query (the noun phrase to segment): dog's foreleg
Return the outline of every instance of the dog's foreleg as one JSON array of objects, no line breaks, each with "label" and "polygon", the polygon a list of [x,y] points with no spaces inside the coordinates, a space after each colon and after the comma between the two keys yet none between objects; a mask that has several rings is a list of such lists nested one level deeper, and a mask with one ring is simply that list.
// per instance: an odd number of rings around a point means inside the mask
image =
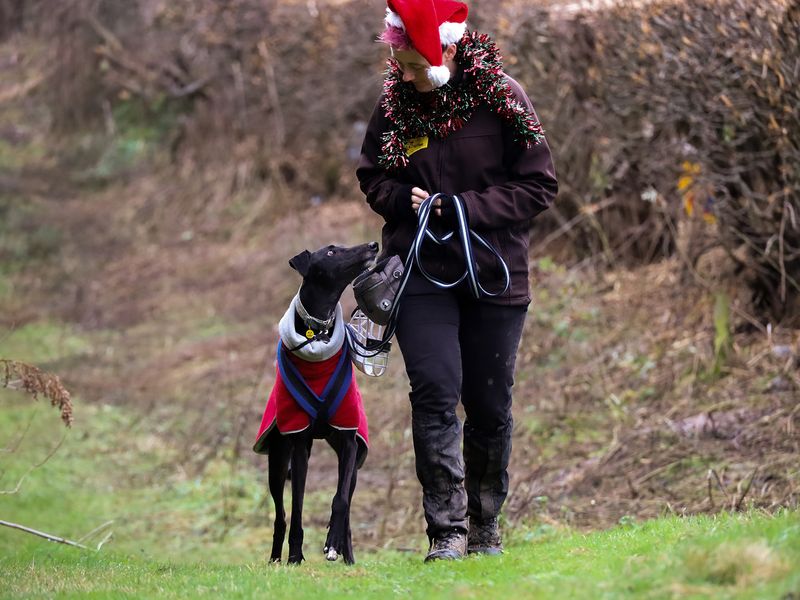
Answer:
[{"label": "dog's foreleg", "polygon": [[275,506],[275,515],[272,550],[270,560],[272,562],[280,562],[282,549],[286,531],[286,515],[284,505],[284,490],[287,477],[290,458],[288,441],[281,435],[275,435],[269,451],[269,490]]},{"label": "dog's foreleg", "polygon": [[352,505],[352,499],[356,485],[358,471],[356,466],[354,464],[352,478],[348,498],[348,506],[349,506],[346,517],[345,538],[345,543],[344,556],[346,564],[353,564],[355,563],[352,539],[352,534],[350,522],[350,518]]},{"label": "dog's foreleg", "polygon": [[338,476],[337,491],[333,499],[329,530],[324,550],[327,560],[336,560],[340,554],[344,557],[345,563],[354,564],[350,526],[350,510],[352,495],[355,488],[357,476],[356,462],[357,446],[354,432],[336,432],[340,439],[338,458]]},{"label": "dog's foreleg", "polygon": [[307,430],[297,435],[293,442],[291,450],[291,464],[292,474],[291,478],[292,490],[292,510],[289,534],[289,555],[288,560],[289,564],[300,564],[304,559],[302,550],[304,533],[302,526],[302,512],[309,457],[312,439],[310,426]]}]

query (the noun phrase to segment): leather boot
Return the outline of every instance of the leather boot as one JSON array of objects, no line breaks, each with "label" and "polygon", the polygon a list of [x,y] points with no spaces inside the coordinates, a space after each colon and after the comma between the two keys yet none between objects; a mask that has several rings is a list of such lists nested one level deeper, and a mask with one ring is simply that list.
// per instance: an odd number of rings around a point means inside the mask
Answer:
[{"label": "leather boot", "polygon": [[498,555],[504,552],[499,529],[498,520],[496,517],[485,520],[477,518],[470,517],[469,522],[469,530],[467,538],[467,550],[468,554],[477,554]]},{"label": "leather boot", "polygon": [[423,490],[423,507],[426,520],[428,537],[433,540],[439,539],[445,533],[455,531],[465,534],[467,530],[467,498],[464,486],[464,469],[460,446],[461,434],[461,424],[454,411],[436,414],[412,410],[412,428],[416,462],[416,471]]},{"label": "leather boot", "polygon": [[452,531],[442,534],[436,538],[431,540],[431,545],[429,551],[426,556],[424,562],[429,562],[437,560],[457,560],[463,558],[467,552],[467,536],[463,533],[459,531]]},{"label": "leather boot", "polygon": [[508,467],[512,444],[511,437],[513,421],[510,417],[506,424],[494,431],[486,432],[467,421],[464,427],[465,486],[468,496],[468,513],[471,518],[487,521],[497,517],[508,494]]}]

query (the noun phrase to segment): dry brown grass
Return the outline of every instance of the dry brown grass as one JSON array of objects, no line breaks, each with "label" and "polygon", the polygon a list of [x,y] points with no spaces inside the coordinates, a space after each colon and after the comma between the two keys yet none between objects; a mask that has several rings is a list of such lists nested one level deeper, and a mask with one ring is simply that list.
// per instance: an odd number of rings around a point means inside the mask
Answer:
[{"label": "dry brown grass", "polygon": [[2,370],[2,387],[12,389],[18,389],[30,394],[36,401],[40,394],[51,401],[51,405],[59,409],[62,420],[67,427],[71,427],[73,420],[73,409],[70,394],[63,386],[58,376],[44,372],[34,366],[22,362],[6,359],[0,359],[0,366]]}]

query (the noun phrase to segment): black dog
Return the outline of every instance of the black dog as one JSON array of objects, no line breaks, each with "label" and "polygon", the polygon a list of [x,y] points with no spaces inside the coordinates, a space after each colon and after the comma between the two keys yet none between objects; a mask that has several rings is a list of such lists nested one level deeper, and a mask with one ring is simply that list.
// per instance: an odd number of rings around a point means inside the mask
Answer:
[{"label": "black dog", "polygon": [[289,535],[289,564],[298,564],[304,560],[303,551],[302,511],[309,456],[314,439],[324,439],[335,449],[338,459],[338,479],[324,551],[328,560],[336,560],[341,554],[348,565],[354,563],[350,523],[350,505],[357,478],[357,471],[366,457],[368,437],[360,394],[355,384],[339,299],[347,285],[373,261],[378,251],[378,244],[374,242],[353,247],[328,246],[312,253],[305,250],[288,262],[304,278],[299,292],[281,321],[276,380],[266,408],[254,451],[269,454],[269,488],[276,507],[271,561],[279,563],[286,530],[286,518],[283,500],[284,485],[290,473],[292,489],[292,508]]}]

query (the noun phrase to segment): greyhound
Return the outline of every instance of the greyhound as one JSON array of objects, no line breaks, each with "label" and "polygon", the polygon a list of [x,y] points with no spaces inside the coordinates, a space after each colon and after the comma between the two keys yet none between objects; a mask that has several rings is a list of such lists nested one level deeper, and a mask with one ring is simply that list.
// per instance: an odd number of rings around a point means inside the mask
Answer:
[{"label": "greyhound", "polygon": [[303,278],[301,287],[280,323],[276,380],[266,406],[254,451],[269,456],[269,488],[276,510],[270,562],[280,562],[286,527],[283,493],[287,478],[291,479],[292,499],[288,562],[297,565],[304,560],[303,549],[302,511],[309,456],[314,439],[326,439],[338,456],[338,483],[332,506],[328,534],[323,551],[330,562],[342,555],[346,564],[354,564],[350,519],[350,506],[357,479],[357,470],[364,462],[368,447],[367,421],[353,373],[339,299],[345,288],[375,260],[379,244],[373,242],[353,247],[327,246],[313,252],[304,250],[288,262]]}]

